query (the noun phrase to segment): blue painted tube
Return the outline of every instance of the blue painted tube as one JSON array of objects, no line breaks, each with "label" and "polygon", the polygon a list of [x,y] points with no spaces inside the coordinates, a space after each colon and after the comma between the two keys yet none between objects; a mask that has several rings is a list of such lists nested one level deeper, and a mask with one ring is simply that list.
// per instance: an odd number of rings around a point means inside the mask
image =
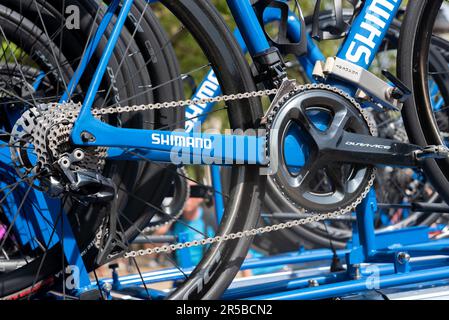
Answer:
[{"label": "blue painted tube", "polygon": [[[313,279],[320,285],[330,284],[349,280],[346,273],[333,273],[324,272],[317,274],[308,274],[299,278],[277,281],[270,279],[265,283],[243,286],[240,283],[238,287],[232,287],[227,290],[223,296],[223,299],[243,299],[263,295],[270,295],[295,290],[303,289],[309,287],[309,280]],[[362,276],[366,278],[372,276],[376,273],[381,276],[391,275],[395,273],[395,268],[393,264],[363,265],[360,271]],[[436,258],[432,259],[412,262],[413,271],[417,271],[432,268],[447,266],[448,262],[448,258]]]},{"label": "blue painted tube", "polygon": [[[356,280],[326,285],[304,289],[296,290],[270,295],[263,295],[251,298],[251,300],[303,300],[324,299],[328,298],[349,295],[369,290],[367,279],[362,279],[360,280]],[[379,289],[418,283],[445,279],[449,278],[449,267],[442,267],[432,269],[400,274],[396,274],[381,276],[378,281]]]},{"label": "blue painted tube", "polygon": [[[81,120],[87,112],[91,117],[90,110],[94,102],[94,100],[111,57],[129,13],[133,4],[134,0],[125,0],[119,14],[115,25],[102,56],[88,91],[81,110],[80,115]],[[120,2],[117,0],[115,0],[115,2]]]},{"label": "blue painted tube", "polygon": [[[325,274],[327,273],[319,272],[315,274],[309,274],[305,277],[276,281],[272,280],[276,277],[270,278],[269,282],[261,285],[245,285],[228,289],[223,298],[230,299],[241,299],[253,296],[303,288],[307,285],[309,279],[317,280],[320,285],[323,285],[345,280],[344,275]],[[181,280],[185,277],[179,270],[172,268],[144,273],[142,276],[146,284],[160,283],[160,282]],[[434,258],[430,259],[411,262],[413,271],[423,270],[436,267],[447,266],[448,262],[448,258]],[[120,283],[125,287],[139,286],[143,283],[139,274],[120,277]],[[379,275],[389,275],[395,272],[393,264],[377,264],[375,270],[379,272]],[[369,265],[361,269],[362,275],[369,276],[373,274],[374,269]],[[251,261],[246,261],[240,270],[251,269],[254,265]],[[193,268],[184,268],[184,273],[188,275],[192,272]],[[113,279],[102,279],[102,282],[112,283]],[[315,255],[322,251],[324,255],[326,250],[316,250]],[[91,282],[92,286],[95,287],[97,283]],[[264,260],[267,258],[262,258],[259,260]]]},{"label": "blue painted tube", "polygon": [[154,150],[140,149],[132,149],[114,148],[108,148],[108,159],[112,160],[131,161],[142,161],[142,157],[149,160],[153,161],[162,162],[170,162],[170,153],[168,152]]},{"label": "blue painted tube", "polygon": [[[72,134],[72,139],[75,144],[82,145],[98,145],[131,149],[135,148],[140,149],[147,149],[170,153],[170,157],[166,160],[182,164],[213,164],[220,165],[243,164],[262,164],[266,163],[265,151],[265,136],[235,135],[206,134],[200,133],[171,132],[167,131],[120,128],[115,127],[102,122],[96,119],[90,114],[90,110],[85,109],[87,113],[82,114],[75,125]],[[95,142],[84,142],[81,137],[83,130],[88,130],[95,138]]]},{"label": "blue painted tube", "polygon": [[334,283],[338,281],[342,281],[347,279],[347,273],[336,273],[323,275],[311,276],[303,278],[291,280],[275,281],[256,285],[239,287],[237,288],[231,288],[226,291],[221,298],[223,300],[230,300],[243,299],[255,296],[272,294],[276,292],[283,292],[308,287],[310,279],[316,280],[318,284],[322,285],[328,283]]},{"label": "blue painted tube", "polygon": [[[282,265],[297,264],[320,261],[327,260],[331,260],[333,256],[332,250],[313,250],[301,253],[289,255],[283,255],[272,257],[266,257],[258,259],[250,259],[246,260],[241,269],[244,270],[260,268],[265,268]],[[343,258],[350,250],[339,250],[337,254],[339,258]]]},{"label": "blue painted tube", "polygon": [[366,257],[368,257],[375,252],[376,248],[376,240],[374,223],[375,207],[377,203],[375,190],[372,188],[368,194],[368,195],[357,208],[357,220],[359,235],[363,244],[363,249]]},{"label": "blue painted tube", "polygon": [[[240,270],[245,270],[263,267],[267,267],[277,265],[299,263],[320,260],[327,260],[332,257],[330,249],[320,250],[322,249],[301,253],[292,253],[284,254],[274,257],[268,257],[249,259],[244,262]],[[175,267],[170,269],[167,269],[150,272],[143,274],[144,279],[151,279],[150,282],[159,282],[180,279],[184,276]],[[121,284],[136,284],[136,281],[140,281],[140,275],[130,275],[128,276],[120,277]],[[182,269],[187,274],[192,271],[192,268]],[[338,252],[340,256],[344,256],[346,250]],[[103,281],[113,281],[110,279],[103,279]]]},{"label": "blue painted tube", "polygon": [[[299,278],[277,281],[268,281],[270,282],[253,285],[231,288],[227,289],[222,299],[226,300],[235,299],[243,299],[261,295],[271,295],[275,293],[279,293],[301,289],[308,288],[310,284],[309,281],[313,279],[315,281],[320,285],[332,284],[349,280],[347,272],[338,272],[332,273],[326,272],[322,272],[315,275],[311,274]],[[387,264],[379,265],[377,271],[381,275],[388,275],[394,273],[394,266]],[[362,268],[361,273],[364,276],[372,276],[372,271],[368,268]]]},{"label": "blue painted tube", "polygon": [[366,0],[361,11],[351,25],[351,29],[346,39],[337,56],[342,59],[352,62],[366,69],[369,68],[376,55],[385,36],[401,5],[402,0],[385,0],[381,1],[373,0]]},{"label": "blue painted tube", "polygon": [[[183,269],[184,274],[179,271],[180,270],[174,269],[167,270],[170,272],[157,272],[143,273],[142,277],[144,280],[145,284],[159,283],[169,281],[175,281],[185,279],[184,275],[188,275],[192,272],[193,268]],[[132,276],[124,277],[120,277],[120,281],[122,288],[127,287],[134,286],[138,286],[142,284],[142,280],[139,275],[134,275]],[[101,280],[108,283],[112,283],[112,279]],[[95,283],[93,282],[90,284],[95,285]]]},{"label": "blue painted tube", "polygon": [[61,201],[57,199],[53,199],[46,197],[47,205],[50,211],[54,225],[56,225],[55,229],[59,239],[62,239],[64,252],[68,265],[72,267],[72,272],[77,275],[77,279],[80,287],[89,286],[90,280],[79,249],[77,242],[73,233],[72,228],[68,219],[64,213],[62,213],[63,219],[59,218],[58,217],[61,212]]},{"label": "blue painted tube", "polygon": [[221,220],[224,212],[224,203],[223,194],[220,171],[220,167],[218,166],[213,165],[211,168],[212,181],[212,185],[214,189],[214,197],[215,211],[218,224]]},{"label": "blue painted tube", "polygon": [[40,71],[33,84],[33,88],[36,92],[37,91],[39,87],[46,75],[45,72],[41,71]]},{"label": "blue painted tube", "polygon": [[262,28],[253,8],[249,0],[227,0],[228,5],[232,13],[234,18],[252,56],[261,53],[270,48],[270,46],[266,38]]},{"label": "blue painted tube", "polygon": [[94,37],[91,42],[88,46],[85,53],[80,62],[78,67],[68,85],[68,92],[66,91],[60,100],[60,103],[66,102],[73,93],[86,69],[89,63],[103,36],[105,31],[110,23],[114,14],[118,7],[120,2],[116,0],[112,2],[104,16],[98,28]]},{"label": "blue painted tube", "polygon": [[[319,249],[297,253],[290,253],[279,255],[275,257],[270,257],[256,258],[245,260],[240,270],[245,270],[290,264],[299,264],[309,262],[331,260],[333,253],[327,249]],[[183,279],[183,274],[175,268],[167,269],[144,273],[143,277],[146,283],[153,283]],[[119,278],[122,285],[137,285],[141,282],[140,275],[136,274],[122,277]],[[341,259],[349,250],[338,251],[338,255]],[[187,268],[182,270],[188,275],[194,268]],[[103,281],[112,282],[112,279],[103,279]]]}]

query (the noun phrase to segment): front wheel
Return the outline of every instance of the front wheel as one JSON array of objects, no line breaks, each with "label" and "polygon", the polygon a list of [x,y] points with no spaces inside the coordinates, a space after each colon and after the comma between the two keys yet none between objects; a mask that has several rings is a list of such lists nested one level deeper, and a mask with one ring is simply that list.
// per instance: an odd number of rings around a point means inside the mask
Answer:
[{"label": "front wheel", "polygon": [[[447,2],[440,0],[424,0],[422,1],[409,1],[404,21],[402,25],[398,56],[398,75],[413,92],[412,96],[405,104],[402,112],[406,129],[411,142],[422,146],[435,145],[449,145],[448,107],[449,101],[445,101],[449,88],[449,65],[447,61],[449,45],[445,38],[449,33],[449,28],[444,28],[444,24],[439,23],[443,20],[442,10],[447,10]],[[445,201],[449,203],[449,159],[443,160],[427,160],[424,164],[424,168],[431,182]],[[436,96],[432,94],[432,89],[436,86],[441,90],[441,95]],[[438,48],[436,51],[431,48]]]}]

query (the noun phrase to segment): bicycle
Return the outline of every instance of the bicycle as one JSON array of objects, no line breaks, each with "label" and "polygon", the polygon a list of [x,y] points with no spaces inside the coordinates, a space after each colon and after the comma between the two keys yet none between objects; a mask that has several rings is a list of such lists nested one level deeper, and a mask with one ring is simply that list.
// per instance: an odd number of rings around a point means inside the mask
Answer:
[{"label": "bicycle", "polygon": [[[407,87],[390,74],[384,73],[394,85],[388,84],[366,71],[401,3],[397,1],[385,1],[387,7],[379,7],[377,2],[368,0],[361,5],[338,56],[321,65],[322,56],[311,41],[305,41],[305,35],[297,42],[288,41],[275,44],[283,50],[294,50],[299,56],[309,45],[307,59],[308,71],[325,84],[298,87],[287,79],[279,52],[269,41],[250,2],[229,0],[229,5],[258,71],[257,81],[265,84],[268,89],[257,91],[255,81],[240,49],[215,9],[206,1],[162,1],[193,35],[216,74],[209,73],[209,85],[218,83],[224,96],[219,98],[148,104],[152,97],[132,93],[132,89],[148,88],[150,81],[144,59],[128,52],[140,52],[138,44],[132,40],[139,30],[140,22],[129,29],[125,28],[134,0],[111,2],[96,32],[82,45],[62,53],[63,46],[52,46],[65,38],[58,34],[51,40],[41,9],[51,13],[52,26],[57,29],[63,19],[53,19],[63,11],[57,3],[31,1],[7,1],[2,35],[16,67],[12,74],[8,62],[6,84],[15,89],[21,83],[20,91],[27,99],[3,88],[4,94],[32,107],[14,118],[5,131],[12,161],[4,176],[20,182],[5,185],[1,191],[12,189],[25,182],[24,192],[14,209],[6,211],[8,230],[12,229],[24,206],[35,207],[35,202],[28,204],[25,199],[32,193],[64,198],[61,205],[44,198],[49,213],[35,211],[45,219],[37,222],[40,231],[48,221],[52,231],[28,238],[31,228],[25,221],[28,252],[15,252],[16,239],[7,236],[2,239],[2,251],[6,241],[15,255],[32,254],[34,259],[19,269],[0,275],[1,297],[18,298],[32,294],[55,280],[54,276],[68,264],[79,266],[82,274],[105,262],[123,255],[132,239],[155,213],[167,190],[162,190],[168,183],[151,184],[155,189],[152,204],[139,196],[140,186],[130,176],[126,167],[116,171],[115,182],[107,176],[111,160],[125,160],[128,165],[134,161],[174,163],[180,151],[186,157],[176,164],[186,164],[193,158],[204,164],[228,162],[232,177],[229,194],[224,197],[226,208],[216,237],[197,242],[128,253],[125,257],[177,250],[187,245],[211,245],[201,262],[180,286],[170,293],[170,298],[218,298],[238,271],[254,235],[340,216],[353,210],[370,190],[374,177],[374,165],[415,166],[424,162],[428,174],[442,197],[447,199],[446,178],[435,174],[441,172],[434,158],[447,158],[446,148],[429,146],[423,140],[422,147],[374,137],[374,126],[354,96],[364,103],[382,109],[399,109],[410,93]],[[152,121],[149,111],[211,103],[226,100],[230,128],[239,130],[267,128],[268,135],[230,135],[190,133],[142,128]],[[286,198],[310,211],[305,218],[255,230],[265,178],[259,174],[260,165],[276,176],[275,183],[284,190]],[[32,29],[41,31],[37,40],[42,54],[37,57],[41,70],[51,70],[39,81],[58,97],[64,92],[60,103],[39,107],[26,78],[37,78],[33,68],[21,69],[15,74],[19,62],[9,39],[13,33],[33,39]],[[112,107],[102,108],[101,82],[111,61],[115,63],[115,69],[134,64],[140,79],[131,74],[120,83],[141,82],[130,86],[125,99],[137,103],[127,108],[112,102]],[[307,185],[297,193],[304,172],[315,171],[316,166],[330,166],[328,170],[336,189],[318,194]],[[422,17],[427,9],[433,14],[440,1],[418,3],[411,1],[406,14],[406,27],[413,15]],[[301,144],[290,155],[277,147],[283,146],[286,129],[292,129]],[[220,153],[221,147],[230,142],[254,148],[241,153]],[[82,53],[75,72],[59,61],[69,61],[63,54]],[[166,81],[172,85],[172,101],[180,100],[180,75]],[[275,95],[270,110],[264,114],[258,97]],[[400,45],[400,63],[413,51],[408,42]],[[172,129],[180,125],[174,120],[155,124],[155,128]],[[337,153],[339,162],[347,164],[323,163],[322,153],[328,156]],[[80,208],[65,218],[64,209],[78,207],[66,203],[68,195]],[[298,154],[318,157],[312,163],[298,160]],[[71,101],[72,95],[82,92],[82,106]],[[100,51],[97,70],[90,69],[91,60]],[[364,19],[376,20],[378,29],[369,29]],[[37,15],[26,11],[23,3],[36,6]],[[138,117],[122,118],[121,112],[137,112]],[[365,37],[374,35],[369,47],[359,39]],[[259,12],[271,5],[272,1],[261,1]],[[37,160],[25,152],[31,148],[38,155]],[[53,237],[56,232],[63,241],[59,247]],[[373,18],[373,7],[385,20]],[[111,30],[106,42],[102,42],[104,30]],[[150,207],[150,213],[140,216],[142,207]],[[284,5],[275,1],[275,7],[286,13]],[[415,85],[404,75],[407,85],[415,90]],[[33,45],[29,43],[21,50],[26,54]],[[311,145],[302,145],[303,133],[307,138]],[[29,23],[29,17],[37,17],[37,24]],[[139,166],[132,170],[141,173],[146,168]],[[113,56],[120,44],[122,55]],[[411,113],[405,117],[406,122],[415,119]],[[57,69],[48,68],[49,60],[56,65]],[[319,204],[324,197],[330,201],[324,205]],[[247,105],[243,106],[236,101],[245,99]],[[112,30],[108,28],[110,21],[116,22]],[[78,81],[85,72],[88,80]],[[98,120],[102,115],[109,124]],[[144,9],[147,4],[136,1]],[[20,32],[11,32],[19,25]],[[337,145],[335,137],[344,142]],[[135,129],[125,128],[126,122]],[[319,109],[314,105],[319,97]],[[121,184],[120,179],[132,181]],[[109,78],[112,85],[118,80]],[[314,182],[310,173],[307,180]],[[177,117],[169,112],[165,116]]]}]

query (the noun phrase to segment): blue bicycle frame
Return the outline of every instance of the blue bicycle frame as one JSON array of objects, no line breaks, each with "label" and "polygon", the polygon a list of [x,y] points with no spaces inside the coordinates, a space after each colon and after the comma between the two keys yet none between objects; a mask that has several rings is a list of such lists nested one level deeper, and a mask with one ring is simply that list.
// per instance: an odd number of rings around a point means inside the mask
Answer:
[{"label": "blue bicycle frame", "polygon": [[[71,136],[74,143],[81,146],[100,146],[109,147],[109,159],[138,160],[147,159],[153,161],[172,162],[173,157],[178,157],[183,164],[193,160],[195,163],[225,165],[230,163],[262,165],[266,164],[264,149],[266,136],[258,136],[207,134],[196,131],[208,113],[213,107],[212,103],[201,106],[193,105],[186,108],[186,130],[182,132],[120,128],[111,126],[93,117],[91,112],[95,97],[120,34],[133,4],[134,0],[113,0],[99,27],[68,86],[68,90],[60,102],[65,102],[78,84],[96,49],[116,10],[120,7],[120,11],[93,78]],[[356,64],[366,69],[370,66],[401,4],[401,0],[366,0],[362,9],[352,25],[351,29],[338,53],[338,57]],[[269,44],[249,0],[226,0],[238,27],[234,34],[244,53],[248,52],[253,56],[262,53],[270,48]],[[86,275],[82,260],[66,218],[57,229],[63,232],[57,232],[60,237],[64,236],[64,249],[70,263],[80,266],[82,275]],[[297,57],[310,79],[313,67],[317,61],[322,61],[325,57],[310,37],[307,37],[307,56]],[[211,97],[220,95],[221,91],[213,71],[211,69],[192,99],[202,98],[206,95]],[[288,20],[288,33],[293,42],[301,42],[301,25],[296,15],[290,12]],[[52,200],[40,196],[39,203],[44,203],[44,218],[56,221],[56,206]],[[281,19],[280,11],[269,7],[264,14],[264,22],[268,23]],[[356,89],[345,83],[332,82],[352,95]],[[192,145],[182,148],[173,148],[172,141],[190,141]],[[36,229],[42,228],[44,224],[36,214]],[[87,132],[94,139],[88,141],[83,138]],[[42,237],[48,242],[48,231]],[[219,173],[215,171],[215,180],[219,180]],[[146,0],[150,3],[159,2],[155,0]]]},{"label": "blue bicycle frame", "polygon": [[[171,162],[171,159],[179,153],[179,149],[174,150],[172,141],[193,141],[199,142],[182,148],[183,155],[187,155],[185,159],[190,159],[194,158],[205,164],[223,164],[232,159],[237,163],[256,164],[262,165],[267,162],[264,156],[263,149],[265,137],[252,137],[236,135],[205,134],[201,133],[130,129],[113,127],[93,117],[91,111],[95,97],[109,61],[126,19],[133,4],[133,0],[124,0],[114,28],[89,88],[78,119],[75,124],[72,134],[72,140],[76,145],[85,146],[99,146],[132,149],[138,150],[131,153],[138,153],[149,160]],[[351,29],[337,57],[347,60],[364,68],[368,68],[372,62],[382,42],[385,35],[401,4],[400,0],[368,0],[355,20]],[[269,44],[249,0],[227,0],[229,6],[248,50],[251,55],[261,54],[270,48]],[[309,52],[313,54],[307,56],[307,65],[312,67],[318,59],[324,58],[318,52],[318,48],[309,40]],[[235,149],[227,150],[223,147],[230,143],[236,146],[256,146],[255,150],[239,153]],[[119,159],[123,156],[128,160],[132,158],[127,150],[111,150],[111,154],[115,159]],[[85,55],[76,74],[80,76],[90,59],[90,55]],[[339,82],[338,85],[349,92],[353,92],[355,88]],[[204,145],[207,141],[212,147],[204,154]],[[95,138],[91,141],[82,138],[86,133]],[[72,81],[72,86],[76,86],[77,81]],[[112,4],[118,4],[120,0],[115,0]],[[186,111],[191,113],[193,105]]]}]

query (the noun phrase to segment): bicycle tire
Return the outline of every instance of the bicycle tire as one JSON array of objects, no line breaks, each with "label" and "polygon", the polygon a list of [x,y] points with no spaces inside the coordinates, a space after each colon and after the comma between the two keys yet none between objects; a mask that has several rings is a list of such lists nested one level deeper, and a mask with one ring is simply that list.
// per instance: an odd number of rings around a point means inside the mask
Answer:
[{"label": "bicycle tire", "polygon": [[[413,94],[406,102],[402,110],[405,126],[411,142],[422,146],[435,145],[441,145],[442,142],[438,126],[433,114],[433,109],[429,98],[428,81],[428,64],[433,31],[433,26],[443,1],[439,0],[410,1],[407,7],[400,39],[398,54],[398,76],[412,90]],[[422,164],[429,179],[444,201],[449,202],[449,160],[440,160],[428,159]]]},{"label": "bicycle tire", "polygon": [[[195,2],[184,0],[180,1],[166,0],[164,4],[186,27],[192,34],[213,66],[222,87],[224,93],[233,93],[256,90],[248,65],[226,25],[216,10],[208,1],[200,0]],[[175,290],[170,297],[176,299],[195,299],[202,298],[211,299],[218,298],[231,282],[238,271],[248,251],[251,239],[241,239],[230,242],[220,243],[211,246],[201,262],[186,281]],[[259,177],[258,167],[240,167],[235,169],[232,176],[232,186],[227,210],[224,215],[218,234],[238,231],[254,227],[257,221],[259,214],[258,204],[263,193],[263,178]],[[229,103],[229,119],[234,127],[243,129],[254,128],[258,119],[262,114],[262,109],[259,99],[251,98],[243,109],[239,103]],[[245,211],[245,215],[240,214]]]}]

